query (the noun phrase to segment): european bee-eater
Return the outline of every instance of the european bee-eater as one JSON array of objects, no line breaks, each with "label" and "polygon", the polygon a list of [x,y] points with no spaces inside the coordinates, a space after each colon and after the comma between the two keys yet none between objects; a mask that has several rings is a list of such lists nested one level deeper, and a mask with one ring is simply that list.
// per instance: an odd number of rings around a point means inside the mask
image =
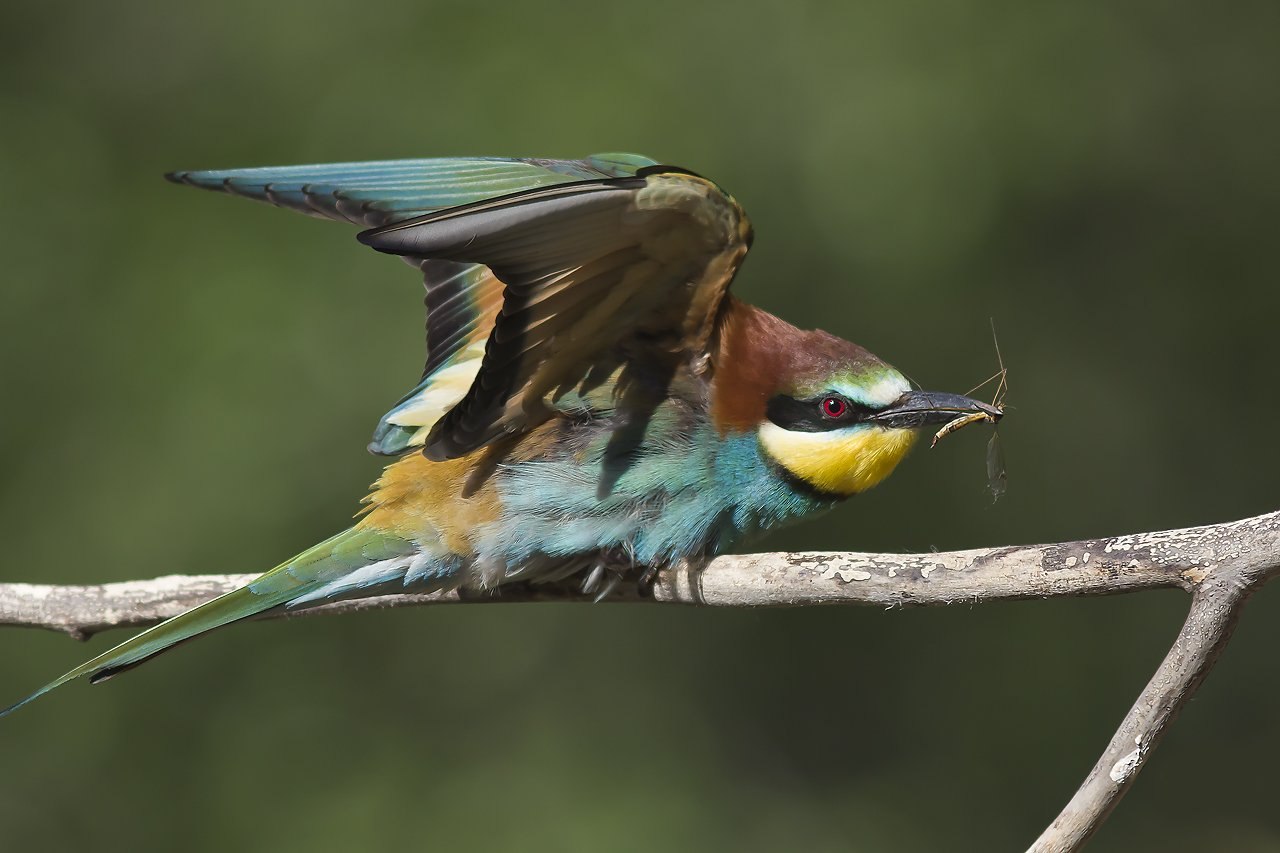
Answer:
[{"label": "european bee-eater", "polygon": [[923,429],[979,412],[997,419],[1001,411],[964,396],[913,390],[903,374],[858,345],[821,331],[804,331],[727,293],[752,241],[751,225],[737,201],[702,176],[636,155],[608,154],[573,160],[472,158],[417,160],[173,173],[173,182],[245,196],[317,216],[364,225],[359,241],[421,269],[426,287],[426,365],[421,381],[380,419],[369,450],[392,457],[352,527],[292,558],[243,587],[142,632],[57,679],[2,714],[80,676],[98,683],[196,635],[273,608],[299,608],[344,598],[465,586],[489,590],[509,581],[547,581],[581,573],[587,586],[604,586],[628,569],[709,557],[754,532],[816,512],[876,485],[892,472]]}]

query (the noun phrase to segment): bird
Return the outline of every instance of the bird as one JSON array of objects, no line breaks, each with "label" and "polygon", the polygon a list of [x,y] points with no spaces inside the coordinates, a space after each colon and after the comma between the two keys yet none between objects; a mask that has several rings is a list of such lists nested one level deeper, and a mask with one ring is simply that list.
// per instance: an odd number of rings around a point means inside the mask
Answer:
[{"label": "bird", "polygon": [[691,171],[635,154],[601,154],[575,160],[481,157],[420,159],[170,173],[168,180],[361,226],[358,242],[417,267],[425,284],[426,362],[420,381],[379,419],[368,450],[390,459],[351,525],[237,589],[152,627],[67,672],[1,712],[0,717],[75,679],[102,682],[198,635],[258,614],[386,593],[458,589],[493,591],[508,583],[577,582],[602,596],[636,571],[707,559],[767,529],[817,513],[879,485],[895,468],[925,429],[979,414],[994,422],[1003,411],[963,395],[917,390],[904,374],[862,347],[821,330],[802,330],[728,292],[753,240],[752,226],[739,203],[715,183]]}]

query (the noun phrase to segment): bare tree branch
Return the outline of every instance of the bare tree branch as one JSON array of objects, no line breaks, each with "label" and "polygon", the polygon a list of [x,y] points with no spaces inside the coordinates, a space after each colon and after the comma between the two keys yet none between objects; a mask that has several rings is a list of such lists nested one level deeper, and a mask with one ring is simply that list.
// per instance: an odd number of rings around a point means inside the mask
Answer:
[{"label": "bare tree branch", "polygon": [[1106,749],[1069,803],[1030,849],[1036,853],[1058,853],[1082,848],[1127,790],[1176,715],[1189,700],[1208,673],[1231,636],[1249,589],[1227,584],[1201,585],[1193,594],[1192,605],[1180,633],[1159,668],[1120,725]]},{"label": "bare tree branch", "polygon": [[[610,600],[746,607],[833,604],[868,604],[892,607],[974,603],[992,600],[1116,594],[1144,589],[1178,587],[1193,594],[1189,614],[1170,651],[1121,724],[1107,748],[1068,805],[1030,849],[1042,853],[1080,850],[1130,786],[1172,720],[1195,692],[1226,645],[1246,599],[1280,570],[1280,513],[1271,513],[1236,522],[1067,543],[910,555],[821,552],[756,554],[719,557],[701,566],[685,564],[658,572],[651,588],[625,590]],[[0,625],[47,628],[82,639],[107,628],[153,624],[253,580],[252,575],[167,576],[151,580],[88,586],[0,584]],[[406,594],[328,604],[304,610],[267,612],[262,618],[438,604],[547,600],[592,601],[573,584],[504,586],[497,594],[460,593]]]}]

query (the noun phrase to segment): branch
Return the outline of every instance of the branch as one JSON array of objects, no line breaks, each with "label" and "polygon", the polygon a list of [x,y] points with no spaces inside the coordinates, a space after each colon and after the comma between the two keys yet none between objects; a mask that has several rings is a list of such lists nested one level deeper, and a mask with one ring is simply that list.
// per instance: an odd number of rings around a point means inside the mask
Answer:
[{"label": "branch", "polygon": [[[1256,589],[1280,571],[1280,512],[1230,523],[1066,543],[909,555],[819,552],[754,554],[718,557],[702,565],[685,564],[659,571],[650,587],[621,591],[609,600],[747,607],[829,604],[865,604],[891,607],[940,605],[1001,600],[1113,594],[1153,588],[1180,588],[1193,594],[1189,614],[1170,651],[1121,724],[1107,748],[1068,805],[1030,849],[1042,853],[1079,850],[1129,788],[1167,728],[1199,686],[1226,645],[1243,604]],[[166,576],[152,580],[89,586],[0,584],[0,625],[47,628],[83,639],[106,628],[151,625],[253,580],[253,575]],[[345,612],[431,604],[533,601],[592,601],[572,581],[557,584],[504,586],[496,593],[453,592],[392,595],[327,604],[304,610],[268,612],[259,618]]]},{"label": "branch", "polygon": [[1231,636],[1249,588],[1227,583],[1200,586],[1193,594],[1192,605],[1180,633],[1153,677],[1132,707],[1097,762],[1066,807],[1030,849],[1036,853],[1058,853],[1080,849],[1103,822],[1127,790],[1174,718],[1202,683]]}]

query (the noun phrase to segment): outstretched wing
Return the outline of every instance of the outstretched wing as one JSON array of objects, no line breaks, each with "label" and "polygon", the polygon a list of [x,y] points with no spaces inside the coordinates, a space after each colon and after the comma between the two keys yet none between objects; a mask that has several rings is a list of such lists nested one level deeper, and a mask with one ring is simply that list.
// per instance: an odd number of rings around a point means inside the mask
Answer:
[{"label": "outstretched wing", "polygon": [[746,216],[734,200],[709,181],[682,170],[657,166],[639,169],[633,177],[588,180],[531,189],[416,217],[360,234],[361,241],[381,251],[407,256],[485,265],[506,287],[478,372],[465,396],[433,425],[423,451],[433,460],[460,457],[506,434],[527,430],[551,415],[548,398],[620,371],[619,386],[668,374],[680,360],[705,355],[723,297],[749,247],[751,232]]},{"label": "outstretched wing", "polygon": [[[634,154],[599,154],[580,160],[473,158],[446,158],[170,173],[167,177],[177,183],[248,197],[315,216],[376,227],[507,194],[587,180],[630,176],[655,162]],[[405,256],[406,261],[422,270],[426,289],[427,359],[421,382],[380,419],[369,450],[392,455],[424,443],[430,429],[444,413],[462,399],[476,375],[502,299],[503,286],[483,264]]]},{"label": "outstretched wing", "polygon": [[598,154],[579,160],[557,160],[530,158],[436,158],[203,171],[176,171],[165,176],[173,182],[243,196],[318,217],[346,221],[367,227],[378,227],[431,212],[520,191],[583,180],[634,175],[640,169],[654,165],[651,159],[635,154]]}]

